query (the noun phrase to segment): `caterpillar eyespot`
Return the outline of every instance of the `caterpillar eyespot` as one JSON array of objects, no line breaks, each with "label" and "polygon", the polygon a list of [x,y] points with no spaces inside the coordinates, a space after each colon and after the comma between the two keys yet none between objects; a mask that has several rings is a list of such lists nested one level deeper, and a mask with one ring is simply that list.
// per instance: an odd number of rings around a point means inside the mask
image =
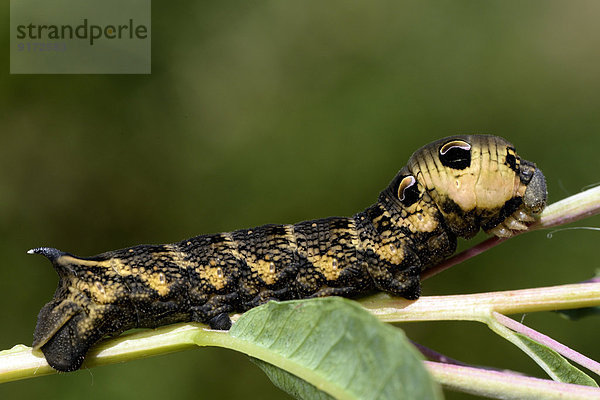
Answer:
[{"label": "caterpillar eyespot", "polygon": [[402,178],[398,187],[398,197],[402,204],[406,206],[409,206],[413,204],[418,200],[419,192],[416,183],[416,179],[411,175]]},{"label": "caterpillar eyespot", "polygon": [[472,238],[480,229],[499,236],[508,236],[526,228],[544,208],[547,194],[544,175],[534,164],[519,157],[510,143],[499,137],[484,135],[465,135],[441,139],[417,150],[381,193],[376,203],[351,217],[333,217],[301,222],[291,225],[268,225],[226,233],[208,234],[167,245],[141,245],[83,258],[49,247],[36,248],[28,252],[44,255],[51,261],[59,276],[58,287],[51,301],[40,310],[35,330],[33,347],[41,350],[52,367],[61,371],[73,371],[81,366],[89,348],[103,337],[134,328],[146,328],[187,321],[208,323],[213,329],[229,329],[231,322],[228,313],[242,312],[273,299],[282,300],[334,295],[354,297],[374,291],[383,291],[412,300],[420,297],[420,273],[451,255],[455,251],[457,237]]},{"label": "caterpillar eyespot", "polygon": [[470,166],[471,160],[471,145],[467,142],[463,140],[451,140],[441,146],[439,152],[441,161],[443,165],[450,168],[462,170]]}]

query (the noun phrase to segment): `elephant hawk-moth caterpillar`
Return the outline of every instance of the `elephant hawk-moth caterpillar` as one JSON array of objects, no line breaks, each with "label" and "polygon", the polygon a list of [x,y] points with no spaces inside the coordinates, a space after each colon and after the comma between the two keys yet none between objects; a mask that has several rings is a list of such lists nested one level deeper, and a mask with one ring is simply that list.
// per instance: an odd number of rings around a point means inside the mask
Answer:
[{"label": "elephant hawk-moth caterpillar", "polygon": [[334,217],[301,222],[293,225],[268,225],[226,233],[208,234],[167,245],[141,245],[83,258],[48,247],[34,249],[29,252],[44,255],[51,261],[60,278],[54,297],[39,313],[32,347],[41,350],[52,367],[61,371],[71,371],[80,368],[89,348],[103,337],[133,328],[154,327],[177,322],[191,321],[207,323],[214,329],[229,329],[231,322],[228,313],[247,310],[273,299],[282,300],[334,295],[352,297],[378,290],[409,299],[417,299],[420,294],[420,273],[455,252],[457,237],[471,238],[481,229],[504,238],[524,229],[546,207],[546,180],[535,164],[520,158],[511,144],[502,138],[486,135],[464,135],[441,139],[417,150],[380,195],[376,203],[351,217]]}]

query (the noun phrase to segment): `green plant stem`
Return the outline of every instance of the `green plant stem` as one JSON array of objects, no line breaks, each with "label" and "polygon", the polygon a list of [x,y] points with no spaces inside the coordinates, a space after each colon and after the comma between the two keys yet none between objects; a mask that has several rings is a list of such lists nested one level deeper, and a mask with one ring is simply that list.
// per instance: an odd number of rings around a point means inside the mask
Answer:
[{"label": "green plant stem", "polygon": [[[600,282],[511,291],[452,296],[435,296],[423,297],[417,301],[380,297],[363,300],[362,304],[383,321],[398,322],[433,320],[469,320],[487,323],[493,311],[507,314],[595,306],[600,305]],[[90,367],[126,361],[181,350],[199,345],[203,346],[207,345],[234,348],[229,336],[221,332],[204,329],[205,325],[199,324],[177,324],[152,330],[146,330],[127,334],[102,342],[91,350],[86,358],[85,367]],[[40,352],[24,346],[0,352],[0,382],[5,382],[39,376],[55,372],[48,365]],[[203,341],[196,343],[194,337],[202,330]]]},{"label": "green plant stem", "polygon": [[543,212],[539,220],[530,227],[529,231],[533,229],[540,229],[549,228],[574,222],[600,213],[600,185],[561,200],[548,206]]},{"label": "green plant stem", "polygon": [[[153,330],[130,333],[103,342],[90,352],[83,367],[87,368],[131,360],[201,346],[214,346],[232,349],[275,365],[309,381],[315,381],[311,371],[295,365],[290,361],[263,348],[232,337],[226,332],[206,329],[200,324],[178,324]],[[550,381],[469,367],[430,362],[426,362],[426,366],[438,382],[450,389],[486,396],[496,396],[501,392],[504,399],[557,399],[561,398],[578,399],[590,399],[600,397],[600,390],[581,386],[558,383]],[[45,362],[44,358],[38,353],[25,346],[21,346],[17,349],[0,352],[0,383],[55,373]],[[337,393],[336,387],[322,387],[329,393]]]},{"label": "green plant stem", "polygon": [[379,295],[361,300],[361,304],[382,320],[388,322],[401,322],[447,320],[468,320],[485,322],[493,311],[503,314],[509,314],[589,307],[600,305],[600,282],[567,285],[508,291],[463,295],[437,296],[425,296],[416,301]]}]

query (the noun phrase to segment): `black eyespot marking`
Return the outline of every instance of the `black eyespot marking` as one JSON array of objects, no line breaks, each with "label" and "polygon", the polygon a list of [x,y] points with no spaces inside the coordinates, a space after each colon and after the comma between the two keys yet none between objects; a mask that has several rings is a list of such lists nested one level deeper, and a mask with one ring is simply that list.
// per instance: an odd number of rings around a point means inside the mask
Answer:
[{"label": "black eyespot marking", "polygon": [[420,194],[417,186],[417,182],[415,178],[411,175],[403,177],[399,184],[397,195],[402,204],[406,206],[409,206],[415,203],[419,198]]},{"label": "black eyespot marking", "polygon": [[469,167],[471,163],[471,145],[463,140],[452,140],[441,146],[439,150],[440,160],[443,165],[450,168],[461,170]]}]

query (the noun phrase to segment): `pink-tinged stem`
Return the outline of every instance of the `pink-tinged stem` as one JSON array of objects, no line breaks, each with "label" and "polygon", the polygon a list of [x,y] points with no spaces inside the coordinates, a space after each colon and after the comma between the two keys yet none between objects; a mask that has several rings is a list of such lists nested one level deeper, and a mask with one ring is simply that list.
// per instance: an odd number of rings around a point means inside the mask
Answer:
[{"label": "pink-tinged stem", "polygon": [[462,366],[476,368],[486,370],[497,371],[509,374],[524,376],[524,373],[509,370],[492,367],[484,366],[474,366],[452,358],[438,352],[425,346],[413,341],[410,341],[428,360],[441,363]]},{"label": "pink-tinged stem", "polygon": [[429,360],[447,364],[459,365],[464,366],[468,366],[468,364],[462,362],[452,358],[446,356],[438,352],[420,344],[413,341],[410,342]]},{"label": "pink-tinged stem", "polygon": [[529,228],[531,229],[548,228],[566,224],[580,220],[600,213],[600,186],[599,186],[569,197],[552,204],[546,208],[542,214],[540,219]]},{"label": "pink-tinged stem", "polygon": [[600,363],[597,362],[577,352],[549,337],[497,312],[493,312],[494,318],[503,325],[512,330],[527,336],[532,339],[552,349],[558,353],[599,375],[600,375]]},{"label": "pink-tinged stem", "polygon": [[433,375],[434,379],[448,389],[494,398],[511,399],[544,399],[548,400],[553,399],[586,400],[600,399],[600,389],[592,387],[558,382],[543,379],[521,376],[476,368],[425,361],[426,368]]},{"label": "pink-tinged stem", "polygon": [[578,284],[564,285],[519,290],[462,295],[430,296],[424,296],[417,300],[408,300],[397,297],[392,298],[382,296],[371,298],[361,299],[360,303],[380,319],[387,322],[429,321],[436,320],[473,320],[486,322],[490,312],[494,311],[505,314],[591,307],[600,305],[600,283],[582,283]]}]

